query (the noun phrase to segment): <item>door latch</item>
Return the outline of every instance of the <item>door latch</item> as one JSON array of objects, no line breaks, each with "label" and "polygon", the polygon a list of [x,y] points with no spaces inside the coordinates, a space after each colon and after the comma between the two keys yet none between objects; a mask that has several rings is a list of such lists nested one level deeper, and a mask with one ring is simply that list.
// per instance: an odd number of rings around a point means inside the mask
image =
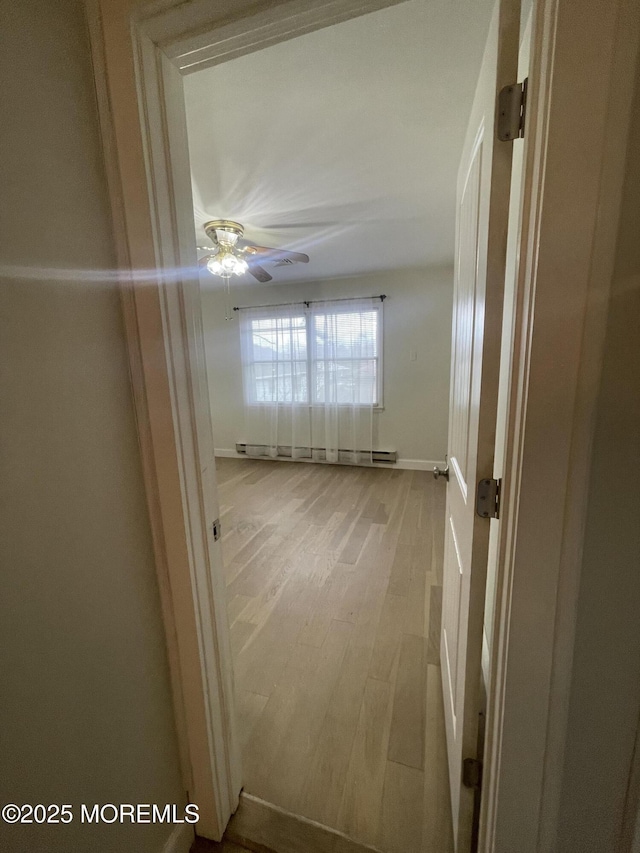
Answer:
[{"label": "door latch", "polygon": [[433,475],[436,480],[440,477],[444,477],[448,483],[449,479],[449,473],[448,456],[445,455],[445,462],[446,468],[442,469],[436,466],[433,469]]}]

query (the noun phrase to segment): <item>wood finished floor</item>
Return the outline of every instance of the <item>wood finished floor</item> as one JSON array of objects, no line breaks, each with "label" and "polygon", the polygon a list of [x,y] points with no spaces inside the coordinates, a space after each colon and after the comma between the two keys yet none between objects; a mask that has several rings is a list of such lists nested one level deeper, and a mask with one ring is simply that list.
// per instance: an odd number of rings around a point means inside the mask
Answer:
[{"label": "wood finished floor", "polygon": [[221,842],[215,842],[202,838],[196,838],[190,849],[190,853],[252,853],[246,848],[238,845],[232,842],[224,840]]},{"label": "wood finished floor", "polygon": [[387,853],[448,853],[452,848],[439,656],[445,490],[426,472],[218,458],[217,467],[239,725],[243,751],[245,790],[286,810],[310,818]]}]

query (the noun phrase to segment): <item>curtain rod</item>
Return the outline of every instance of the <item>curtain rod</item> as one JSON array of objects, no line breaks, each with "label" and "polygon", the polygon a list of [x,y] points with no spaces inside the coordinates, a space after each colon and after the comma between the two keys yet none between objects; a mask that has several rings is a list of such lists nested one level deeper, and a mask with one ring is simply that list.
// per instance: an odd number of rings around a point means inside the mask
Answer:
[{"label": "curtain rod", "polygon": [[357,301],[368,298],[383,301],[387,298],[385,293],[377,296],[369,297],[354,297],[334,299],[318,300],[302,300],[298,302],[283,303],[279,303],[267,305],[234,307],[233,311],[280,307],[284,307],[296,305],[305,305],[307,308],[311,304],[348,301]]}]

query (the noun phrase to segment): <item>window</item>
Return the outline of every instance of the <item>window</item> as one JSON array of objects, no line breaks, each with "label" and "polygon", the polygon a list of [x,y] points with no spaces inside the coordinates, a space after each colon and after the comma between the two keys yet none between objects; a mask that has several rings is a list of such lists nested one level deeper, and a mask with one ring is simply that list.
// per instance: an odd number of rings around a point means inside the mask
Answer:
[{"label": "window", "polygon": [[382,302],[367,299],[365,305],[356,306],[351,300],[340,307],[315,303],[309,309],[287,306],[281,309],[246,311],[241,318],[241,333],[243,337],[243,367],[247,400],[251,404],[287,403],[317,406],[344,405],[382,406]]},{"label": "window", "polygon": [[379,353],[379,309],[363,311],[348,310],[328,313],[317,313],[312,316],[312,386],[314,403],[378,405]]},{"label": "window", "polygon": [[250,370],[250,380],[248,387],[250,393],[250,401],[254,403],[308,403],[307,323],[305,315],[295,316],[270,317],[250,320],[250,357],[244,368]]}]

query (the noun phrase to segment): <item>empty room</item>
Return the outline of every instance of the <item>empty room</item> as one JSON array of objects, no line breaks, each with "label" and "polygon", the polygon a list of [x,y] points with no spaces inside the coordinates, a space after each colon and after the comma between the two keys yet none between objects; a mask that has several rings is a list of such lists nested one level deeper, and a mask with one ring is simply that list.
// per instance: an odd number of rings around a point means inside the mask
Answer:
[{"label": "empty room", "polygon": [[205,348],[219,501],[216,535],[221,535],[245,801],[258,810],[263,803],[385,852],[451,848],[452,832],[440,656],[446,494],[444,473],[448,444],[457,177],[491,18],[492,3],[462,4],[409,0],[186,75],[185,98]]}]

